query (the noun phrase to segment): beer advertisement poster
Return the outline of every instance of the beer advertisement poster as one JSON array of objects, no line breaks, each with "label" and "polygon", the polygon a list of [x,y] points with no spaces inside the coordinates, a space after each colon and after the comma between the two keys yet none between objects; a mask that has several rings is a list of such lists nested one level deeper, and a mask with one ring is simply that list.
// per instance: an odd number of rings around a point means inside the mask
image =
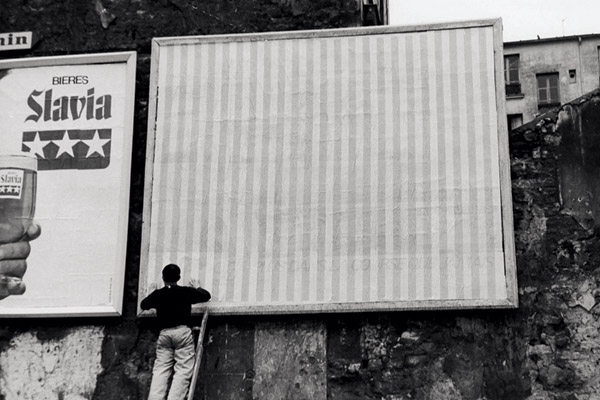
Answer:
[{"label": "beer advertisement poster", "polygon": [[[21,277],[25,290],[22,294],[12,294],[9,287],[16,278],[2,276],[10,273],[9,268],[0,271],[0,284],[4,278],[4,288],[0,286],[0,316],[103,316],[120,315],[122,311],[129,198],[136,53],[132,52],[6,60],[0,62],[0,156],[9,160],[4,165],[0,164],[0,176],[4,176],[7,185],[0,184],[0,226],[12,227],[14,207],[10,208],[2,193],[15,190],[8,185],[21,182],[20,175],[30,173],[35,177],[27,187],[19,188],[19,196],[33,202],[31,223],[41,227],[41,234],[30,242],[31,251],[26,259],[27,269]],[[11,157],[28,157],[34,161],[31,171],[10,164]],[[8,245],[14,238],[8,237],[8,229],[0,229],[0,246]]]}]

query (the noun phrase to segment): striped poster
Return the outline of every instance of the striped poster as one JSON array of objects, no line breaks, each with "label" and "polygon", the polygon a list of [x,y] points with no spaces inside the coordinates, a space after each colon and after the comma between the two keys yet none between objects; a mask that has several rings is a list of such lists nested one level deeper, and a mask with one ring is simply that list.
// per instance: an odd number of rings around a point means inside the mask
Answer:
[{"label": "striped poster", "polygon": [[214,295],[210,306],[227,313],[330,310],[383,308],[471,301],[475,304],[494,304],[507,298],[501,207],[501,192],[493,26],[411,32],[279,37],[254,40],[247,36],[164,43],[157,54],[155,133],[149,148],[153,155],[144,241],[147,253],[143,263],[141,289],[160,283],[162,266],[176,262],[182,269],[182,285],[195,278]]}]

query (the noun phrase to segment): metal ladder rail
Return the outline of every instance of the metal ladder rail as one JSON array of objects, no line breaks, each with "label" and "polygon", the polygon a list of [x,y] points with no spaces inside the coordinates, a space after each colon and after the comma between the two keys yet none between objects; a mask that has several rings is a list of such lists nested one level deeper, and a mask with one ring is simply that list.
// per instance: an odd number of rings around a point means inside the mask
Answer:
[{"label": "metal ladder rail", "polygon": [[[191,380],[187,400],[193,400],[199,372],[201,363],[203,348],[203,339],[205,334],[208,316],[208,309],[205,309],[202,320],[201,327],[200,326],[196,347],[196,352],[195,357],[193,374]],[[194,327],[193,330],[197,330],[199,327]]]}]

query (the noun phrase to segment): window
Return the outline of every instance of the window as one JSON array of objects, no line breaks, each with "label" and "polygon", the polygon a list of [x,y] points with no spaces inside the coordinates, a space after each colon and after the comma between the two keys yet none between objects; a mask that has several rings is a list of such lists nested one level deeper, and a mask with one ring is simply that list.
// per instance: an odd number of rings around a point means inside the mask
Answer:
[{"label": "window", "polygon": [[504,72],[506,87],[506,97],[522,97],[521,86],[519,80],[519,55],[517,54],[515,55],[508,55],[504,57]]},{"label": "window", "polygon": [[522,114],[508,114],[508,130],[510,131],[517,128],[523,124],[523,118]]},{"label": "window", "polygon": [[560,104],[559,91],[559,77],[558,73],[551,73],[547,74],[539,74],[536,76],[537,80],[538,90],[538,102],[539,106],[551,106]]},{"label": "window", "polygon": [[515,83],[519,83],[519,55],[517,54],[515,55],[508,55],[504,57],[504,65],[505,81],[507,85]]}]

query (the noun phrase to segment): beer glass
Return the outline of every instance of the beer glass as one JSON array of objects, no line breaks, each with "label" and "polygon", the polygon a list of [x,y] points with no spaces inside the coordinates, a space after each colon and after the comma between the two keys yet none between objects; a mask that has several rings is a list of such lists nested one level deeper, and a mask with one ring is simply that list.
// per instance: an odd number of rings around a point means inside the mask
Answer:
[{"label": "beer glass", "polygon": [[[34,216],[36,196],[37,162],[35,157],[24,154],[6,155],[0,154],[0,245],[19,241],[23,239]],[[20,283],[20,278],[0,274],[0,296],[6,296],[10,285]]]}]

